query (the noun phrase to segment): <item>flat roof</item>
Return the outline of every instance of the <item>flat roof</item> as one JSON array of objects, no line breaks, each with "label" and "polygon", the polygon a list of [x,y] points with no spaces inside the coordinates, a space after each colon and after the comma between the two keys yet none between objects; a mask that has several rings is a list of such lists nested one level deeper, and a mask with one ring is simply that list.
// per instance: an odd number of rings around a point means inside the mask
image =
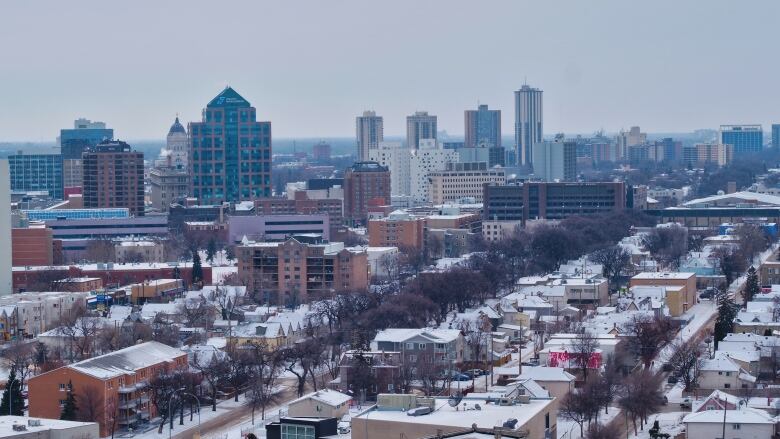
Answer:
[{"label": "flat roof", "polygon": [[687,279],[696,275],[692,272],[643,272],[634,276],[632,279],[651,279],[655,280],[660,279]]},{"label": "flat roof", "polygon": [[[84,422],[68,421],[56,419],[46,419],[23,416],[16,416],[4,415],[0,417],[0,437],[28,436],[32,434],[45,432],[51,430],[62,430],[93,425],[97,430],[97,424],[93,422]],[[13,431],[13,425],[24,425],[27,429],[23,431]],[[32,426],[28,425],[28,420],[40,421],[41,426]]]}]

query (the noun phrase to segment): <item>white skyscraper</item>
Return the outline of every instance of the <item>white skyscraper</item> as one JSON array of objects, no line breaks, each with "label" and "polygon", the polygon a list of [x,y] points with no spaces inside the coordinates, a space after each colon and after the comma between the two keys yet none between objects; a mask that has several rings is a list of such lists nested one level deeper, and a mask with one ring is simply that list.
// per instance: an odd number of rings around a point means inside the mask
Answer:
[{"label": "white skyscraper", "polygon": [[425,139],[420,141],[418,150],[394,144],[383,143],[379,149],[370,151],[370,160],[375,161],[389,169],[391,174],[391,196],[396,197],[408,197],[412,204],[418,205],[429,202],[430,190],[429,173],[447,169],[448,163],[456,163],[459,157],[457,151],[441,149],[434,139]]},{"label": "white skyscraper", "polygon": [[517,160],[518,164],[528,165],[533,163],[533,145],[542,141],[543,137],[543,99],[542,90],[523,85],[520,90],[515,91],[515,144]]},{"label": "white skyscraper", "polygon": [[377,149],[383,141],[383,118],[379,116],[373,111],[364,111],[362,116],[356,117],[356,137],[358,161],[362,161],[369,160],[369,151]]},{"label": "white skyscraper", "polygon": [[0,206],[4,206],[2,210],[4,213],[0,215],[0,242],[5,242],[6,249],[0,252],[0,295],[8,295],[12,293],[12,251],[11,228],[11,217],[10,176],[8,160],[4,159],[0,161]]},{"label": "white skyscraper", "polygon": [[534,176],[543,181],[551,182],[556,181],[574,181],[576,178],[576,143],[572,141],[565,141],[561,138],[554,141],[547,141],[539,142],[533,145],[533,166]]}]

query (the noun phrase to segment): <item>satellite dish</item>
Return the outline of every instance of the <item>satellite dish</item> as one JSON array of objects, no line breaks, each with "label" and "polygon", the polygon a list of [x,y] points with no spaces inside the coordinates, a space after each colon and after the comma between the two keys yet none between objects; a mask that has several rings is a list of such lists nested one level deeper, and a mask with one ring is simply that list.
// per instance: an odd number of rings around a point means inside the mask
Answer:
[{"label": "satellite dish", "polygon": [[479,404],[475,404],[475,408],[478,412],[479,411],[481,410],[481,406]]},{"label": "satellite dish", "polygon": [[452,407],[457,407],[461,401],[462,401],[463,397],[462,393],[458,392],[449,397],[448,402],[448,404]]}]

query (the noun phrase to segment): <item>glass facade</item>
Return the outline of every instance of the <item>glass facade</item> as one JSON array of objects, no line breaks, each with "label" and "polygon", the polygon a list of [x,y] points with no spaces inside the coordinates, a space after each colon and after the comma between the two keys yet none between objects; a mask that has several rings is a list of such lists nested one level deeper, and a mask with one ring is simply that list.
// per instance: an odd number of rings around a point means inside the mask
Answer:
[{"label": "glass facade", "polygon": [[63,159],[61,154],[20,154],[18,155],[12,155],[8,157],[11,183],[11,190],[21,192],[46,191],[54,199],[63,199]]},{"label": "glass facade", "polygon": [[43,221],[61,219],[98,219],[121,218],[129,218],[129,208],[106,208],[104,209],[67,209],[45,210],[22,210],[22,212],[29,220],[36,221]]},{"label": "glass facade", "polygon": [[271,196],[271,122],[256,122],[256,109],[231,88],[227,88],[209,103],[203,113],[203,122],[190,123],[190,151],[189,164],[192,177],[192,195],[200,200],[200,204],[219,204],[223,202],[237,202]]},{"label": "glass facade", "polygon": [[753,153],[760,153],[763,148],[763,132],[760,125],[742,125],[738,126],[721,126],[721,144],[733,145],[733,152],[735,156]]},{"label": "glass facade", "polygon": [[60,134],[61,153],[64,159],[81,159],[84,151],[89,148],[95,146],[103,141],[113,139],[113,129],[89,128],[79,128],[77,129],[61,129]]},{"label": "glass facade", "polygon": [[313,426],[303,425],[281,424],[281,439],[315,439],[315,429]]}]

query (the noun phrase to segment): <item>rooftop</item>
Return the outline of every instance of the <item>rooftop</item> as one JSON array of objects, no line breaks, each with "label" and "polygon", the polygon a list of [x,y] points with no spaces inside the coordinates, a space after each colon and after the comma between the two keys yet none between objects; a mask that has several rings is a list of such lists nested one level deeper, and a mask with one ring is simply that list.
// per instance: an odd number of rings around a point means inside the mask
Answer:
[{"label": "rooftop", "polygon": [[[68,430],[66,429],[88,426],[94,426],[95,432],[97,432],[97,424],[92,422],[79,422],[54,419],[47,419],[35,418],[24,416],[11,416],[5,415],[0,417],[0,437],[6,438],[18,436],[23,437],[30,437],[34,435],[37,437],[44,432],[51,430]],[[17,431],[13,430],[13,425],[22,425],[26,427],[26,431]],[[28,421],[40,422],[40,426],[35,426],[29,425]],[[70,437],[65,433],[61,437]]]},{"label": "rooftop", "polygon": [[104,355],[85,360],[66,366],[80,372],[101,379],[106,379],[134,372],[136,370],[160,363],[169,362],[178,357],[184,355],[180,350],[155,341],[149,341]]},{"label": "rooftop", "polygon": [[688,279],[696,275],[695,273],[689,272],[643,272],[634,276],[632,279],[676,279],[681,280]]},{"label": "rooftop", "polygon": [[[774,418],[762,410],[747,408],[743,408],[739,410],[726,410],[725,417],[727,423],[752,424],[768,424],[773,425],[775,422]],[[722,424],[724,421],[724,414],[723,410],[706,410],[700,412],[688,414],[683,420],[683,423],[705,423]]]}]

